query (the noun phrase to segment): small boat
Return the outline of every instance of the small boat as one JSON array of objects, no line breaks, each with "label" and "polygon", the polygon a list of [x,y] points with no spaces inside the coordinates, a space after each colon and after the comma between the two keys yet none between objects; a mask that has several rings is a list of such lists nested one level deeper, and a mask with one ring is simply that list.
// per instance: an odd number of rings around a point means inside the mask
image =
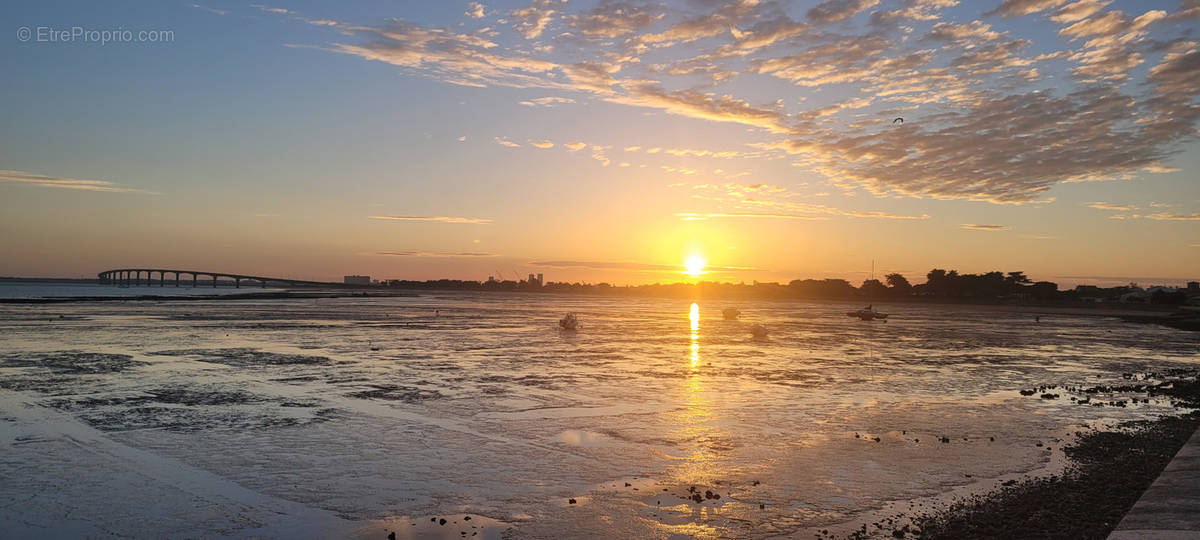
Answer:
[{"label": "small boat", "polygon": [[722,312],[724,320],[737,320],[741,313],[737,308],[730,308],[725,308]]},{"label": "small boat", "polygon": [[573,313],[569,313],[559,320],[559,325],[563,330],[567,330],[572,331],[576,330],[578,326],[578,319]]},{"label": "small boat", "polygon": [[753,324],[750,328],[751,335],[756,338],[765,338],[767,335],[767,330],[763,325],[759,324]]},{"label": "small boat", "polygon": [[861,320],[866,321],[877,319],[886,319],[888,315],[874,310],[873,306],[868,306],[868,307],[858,310],[847,312],[846,315],[850,317],[855,317]]}]

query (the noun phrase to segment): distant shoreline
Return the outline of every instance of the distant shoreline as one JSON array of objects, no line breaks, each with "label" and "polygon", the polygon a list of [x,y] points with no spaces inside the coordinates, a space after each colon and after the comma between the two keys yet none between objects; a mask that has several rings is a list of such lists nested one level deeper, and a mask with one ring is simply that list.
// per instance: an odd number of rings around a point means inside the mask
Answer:
[{"label": "distant shoreline", "polygon": [[[280,300],[326,298],[366,298],[417,297],[430,294],[451,292],[469,294],[529,294],[563,296],[634,297],[674,298],[684,300],[701,300],[702,296],[627,294],[615,291],[604,293],[589,291],[530,291],[439,289],[408,289],[366,286],[355,289],[329,289],[318,287],[289,288],[283,291],[185,295],[79,296],[16,298],[0,298],[0,304],[21,305],[38,305],[92,302],[108,302],[123,301]],[[1188,331],[1200,331],[1200,310],[1186,309],[1171,305],[1141,304],[1081,303],[974,301],[970,299],[915,298],[882,298],[872,302],[879,305],[896,305],[917,304],[950,308],[958,306],[1012,313],[1026,313],[1035,317],[1059,315],[1099,317],[1115,317],[1131,323],[1157,324]],[[733,303],[748,301],[795,302],[838,304],[872,301],[860,298],[731,298],[718,296],[707,299]],[[47,281],[22,278],[18,282],[37,283]],[[58,282],[81,283],[87,280],[63,280]],[[0,282],[17,280],[11,278],[0,278]]]}]

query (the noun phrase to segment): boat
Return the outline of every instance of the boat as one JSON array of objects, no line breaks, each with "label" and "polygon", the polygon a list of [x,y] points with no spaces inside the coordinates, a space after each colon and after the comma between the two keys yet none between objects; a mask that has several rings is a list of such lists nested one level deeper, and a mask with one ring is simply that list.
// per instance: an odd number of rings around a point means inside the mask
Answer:
[{"label": "boat", "polygon": [[759,324],[755,324],[750,327],[750,331],[753,337],[758,338],[765,338],[767,335],[767,330],[763,325]]},{"label": "boat", "polygon": [[848,312],[845,314],[850,317],[855,317],[865,321],[870,321],[876,319],[887,319],[888,314],[875,311],[872,305],[865,308]]},{"label": "boat", "polygon": [[737,308],[730,308],[725,308],[722,312],[724,320],[737,320],[741,313]]},{"label": "boat", "polygon": [[559,320],[559,325],[563,330],[567,330],[572,331],[576,330],[578,326],[578,320],[576,316],[572,313],[567,313],[563,318]]}]

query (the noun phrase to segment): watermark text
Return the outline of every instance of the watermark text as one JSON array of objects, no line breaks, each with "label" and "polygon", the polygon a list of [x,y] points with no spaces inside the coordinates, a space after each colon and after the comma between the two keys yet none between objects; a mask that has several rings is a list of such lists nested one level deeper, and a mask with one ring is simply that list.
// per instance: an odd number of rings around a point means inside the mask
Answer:
[{"label": "watermark text", "polygon": [[114,29],[97,29],[80,26],[62,27],[39,26],[35,27],[22,26],[17,29],[17,39],[22,42],[53,43],[74,43],[103,45],[123,43],[174,43],[175,35],[173,30],[165,29],[127,29],[118,27]]}]

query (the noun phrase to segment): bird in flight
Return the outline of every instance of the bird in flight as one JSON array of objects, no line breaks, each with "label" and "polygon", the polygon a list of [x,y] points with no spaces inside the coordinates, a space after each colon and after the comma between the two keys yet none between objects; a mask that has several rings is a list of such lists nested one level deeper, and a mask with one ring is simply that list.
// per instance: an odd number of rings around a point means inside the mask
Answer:
[{"label": "bird in flight", "polygon": [[902,123],[904,122],[903,118],[899,117],[898,117],[893,120],[893,124],[898,123],[896,122]]}]

